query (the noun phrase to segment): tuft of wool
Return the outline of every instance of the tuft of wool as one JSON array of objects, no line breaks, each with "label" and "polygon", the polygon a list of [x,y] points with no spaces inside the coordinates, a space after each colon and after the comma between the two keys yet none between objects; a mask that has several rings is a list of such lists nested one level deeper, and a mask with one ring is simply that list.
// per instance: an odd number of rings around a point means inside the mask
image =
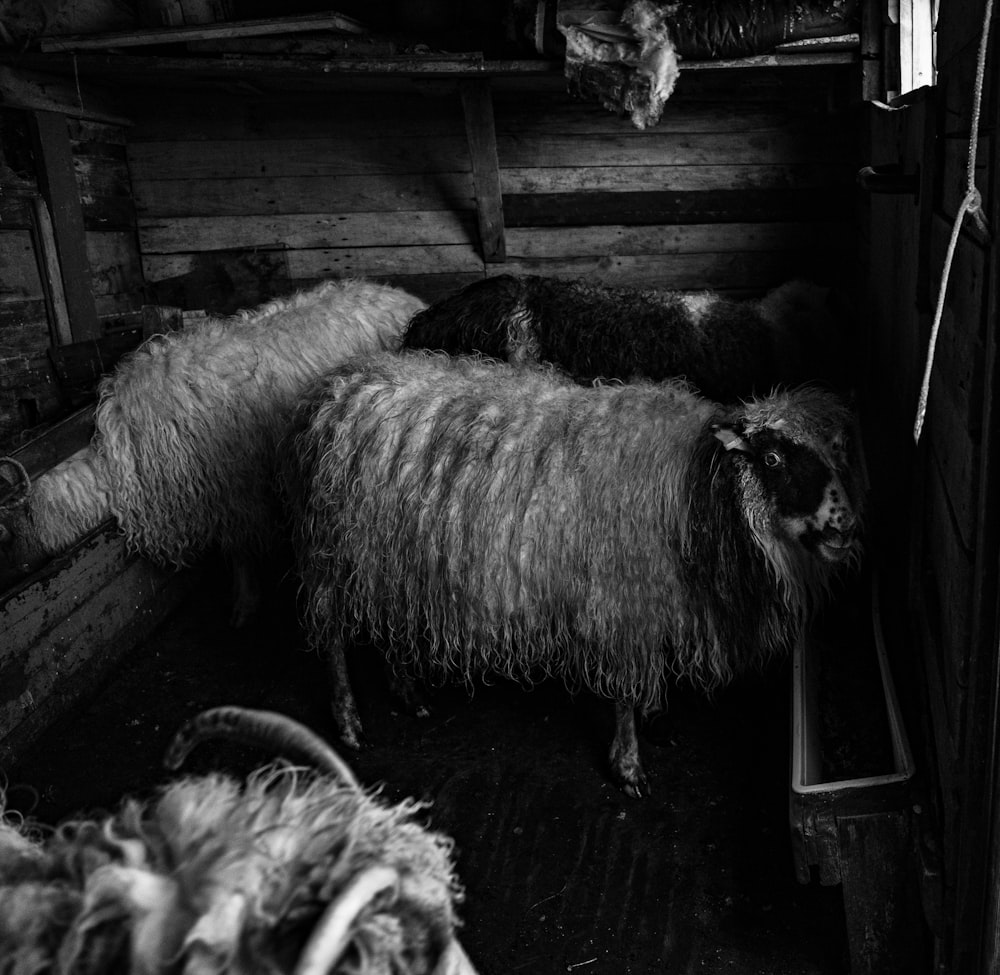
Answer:
[{"label": "tuft of wool", "polygon": [[367,906],[354,922],[349,947],[332,972],[389,975],[430,972],[454,934],[462,892],[451,865],[452,841],[418,824],[415,816],[424,807],[410,800],[391,806],[339,780],[287,766],[268,766],[241,782],[219,773],[168,783],[150,801],[126,800],[114,815],[66,822],[43,837],[28,837],[25,825],[8,821],[0,825],[0,952],[8,975],[83,975],[209,972],[254,975],[290,974],[318,918],[355,877],[374,864],[396,871],[399,883]]},{"label": "tuft of wool", "polygon": [[579,94],[591,87],[581,79],[596,64],[609,69],[608,76],[618,82],[599,88],[601,102],[612,111],[628,114],[636,128],[643,129],[659,121],[666,101],[672,93],[680,74],[679,57],[672,39],[668,18],[674,11],[671,5],[659,5],[646,0],[635,0],[624,5],[617,25],[584,23],[557,26],[566,39],[566,72],[571,93]]}]

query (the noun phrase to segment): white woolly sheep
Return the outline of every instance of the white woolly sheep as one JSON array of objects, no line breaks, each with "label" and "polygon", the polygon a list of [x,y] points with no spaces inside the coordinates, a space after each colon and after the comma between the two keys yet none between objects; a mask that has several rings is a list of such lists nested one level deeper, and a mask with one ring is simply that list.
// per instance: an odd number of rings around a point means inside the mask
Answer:
[{"label": "white woolly sheep", "polygon": [[107,975],[171,975],[207,973],[218,975],[454,975],[475,973],[456,938],[456,905],[463,896],[451,863],[452,840],[415,822],[422,805],[409,800],[390,807],[362,790],[337,755],[305,728],[272,713],[221,707],[195,718],[181,733],[169,756],[176,763],[199,741],[218,735],[279,745],[281,752],[304,750],[314,769],[274,763],[253,773],[244,782],[220,773],[178,779],[161,788],[150,801],[127,799],[113,815],[70,820],[49,831],[6,815],[0,825],[0,955],[6,975]]},{"label": "white woolly sheep", "polygon": [[649,789],[639,758],[633,711],[662,707],[668,680],[682,678],[710,689],[788,649],[838,566],[855,558],[861,490],[849,458],[850,412],[833,393],[802,387],[727,409],[696,395],[683,383],[580,386],[540,368],[415,352],[367,357],[330,372],[304,398],[289,429],[285,479],[311,646],[331,658],[334,714],[345,744],[358,746],[362,729],[346,672],[344,642],[362,627],[403,667],[466,679],[485,671],[526,681],[550,676],[616,701],[616,731],[610,752],[611,772],[627,794],[639,796]]},{"label": "white woolly sheep", "polygon": [[113,514],[132,549],[162,564],[182,567],[207,550],[219,548],[234,565],[236,586],[233,622],[244,623],[256,605],[256,565],[280,542],[275,501],[275,448],[295,399],[309,381],[354,354],[397,347],[405,324],[425,303],[397,288],[359,280],[329,280],[314,288],[226,319],[209,319],[180,331],[152,338],[129,356],[100,385],[93,445],[36,480],[27,504],[10,503],[0,511],[1,538],[6,536],[6,571],[0,565],[0,588],[37,567]]},{"label": "white woolly sheep", "polygon": [[711,292],[690,293],[600,286],[583,281],[534,276],[498,275],[473,283],[416,314],[403,335],[403,347],[439,350],[454,354],[476,353],[512,362],[545,362],[559,367],[579,381],[684,378],[708,398],[722,402],[770,392],[775,386],[821,381],[835,386],[844,384],[847,376],[844,325],[831,289],[803,281],[790,281],[757,300],[735,301]]}]

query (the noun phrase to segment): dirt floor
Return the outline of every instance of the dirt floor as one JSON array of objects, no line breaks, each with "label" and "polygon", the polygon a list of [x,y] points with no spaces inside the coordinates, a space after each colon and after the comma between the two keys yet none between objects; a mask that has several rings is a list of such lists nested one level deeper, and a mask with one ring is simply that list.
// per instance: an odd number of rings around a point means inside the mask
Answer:
[{"label": "dirt floor", "polygon": [[[655,793],[642,801],[627,798],[608,780],[604,761],[612,730],[612,706],[585,694],[572,698],[551,684],[530,691],[502,684],[478,688],[472,696],[458,687],[431,691],[432,715],[422,720],[393,711],[366,654],[357,654],[358,696],[370,744],[361,753],[344,753],[361,779],[394,801],[409,795],[428,800],[427,822],[455,837],[457,866],[466,890],[461,941],[481,975],[579,973],[838,975],[847,971],[841,888],[795,882],[788,824],[789,746],[789,667],[741,680],[712,700],[682,689],[673,695],[669,716],[656,719],[642,734],[643,758]],[[227,579],[216,570],[90,700],[60,720],[13,768],[5,769],[9,806],[51,823],[74,813],[115,807],[124,794],[141,794],[167,778],[160,759],[179,723],[208,706],[235,704],[284,711],[333,740],[324,669],[302,646],[290,593],[278,593],[257,625],[239,633],[229,629]],[[241,773],[270,759],[233,744],[200,745],[187,768],[194,773],[216,766]]]}]

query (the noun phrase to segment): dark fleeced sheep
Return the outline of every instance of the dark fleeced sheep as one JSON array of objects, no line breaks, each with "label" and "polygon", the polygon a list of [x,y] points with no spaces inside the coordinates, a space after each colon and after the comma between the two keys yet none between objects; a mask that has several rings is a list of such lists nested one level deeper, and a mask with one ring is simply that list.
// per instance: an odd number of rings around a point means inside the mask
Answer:
[{"label": "dark fleeced sheep", "polygon": [[543,362],[553,364],[583,383],[599,378],[624,380],[684,378],[709,399],[724,402],[770,392],[774,386],[821,382],[834,386],[846,385],[846,336],[830,289],[802,281],[790,281],[757,300],[735,301],[711,292],[690,293],[601,286],[582,281],[539,276],[499,275],[474,283],[434,303],[414,316],[403,335],[403,347],[439,350],[453,354],[475,353],[513,362]]},{"label": "dark fleeced sheep", "polygon": [[0,969],[7,975],[208,975],[475,975],[455,935],[462,891],[452,867],[452,840],[415,821],[422,804],[407,800],[391,807],[359,787],[336,754],[307,730],[276,714],[223,707],[194,718],[170,752],[175,759],[206,737],[258,738],[307,755],[311,768],[272,763],[242,781],[221,773],[179,778],[165,785],[149,800],[126,799],[114,814],[70,820],[51,830],[6,816],[0,821]]},{"label": "dark fleeced sheep", "polygon": [[357,627],[368,628],[396,662],[419,671],[464,677],[489,672],[528,681],[548,675],[616,701],[617,726],[610,758],[614,777],[630,795],[648,789],[638,754],[633,711],[662,707],[668,682],[681,677],[709,689],[789,648],[837,566],[855,557],[861,489],[849,461],[850,413],[835,395],[813,388],[782,392],[729,410],[696,395],[683,383],[579,386],[548,370],[436,354],[406,353],[361,359],[323,377],[304,398],[290,427],[285,478],[312,647],[330,655],[335,679],[334,710],[344,742],[357,746],[361,728],[346,672],[342,647]]},{"label": "dark fleeced sheep", "polygon": [[219,548],[234,565],[236,584],[233,618],[235,624],[246,622],[256,605],[258,567],[280,542],[275,501],[275,450],[297,396],[310,380],[353,355],[398,347],[403,327],[424,302],[400,289],[363,280],[334,280],[225,319],[211,318],[180,331],[154,337],[124,359],[101,383],[92,445],[37,479],[26,496],[0,510],[0,589],[36,568],[106,519],[114,515],[131,548],[161,564],[186,566],[204,552]]}]

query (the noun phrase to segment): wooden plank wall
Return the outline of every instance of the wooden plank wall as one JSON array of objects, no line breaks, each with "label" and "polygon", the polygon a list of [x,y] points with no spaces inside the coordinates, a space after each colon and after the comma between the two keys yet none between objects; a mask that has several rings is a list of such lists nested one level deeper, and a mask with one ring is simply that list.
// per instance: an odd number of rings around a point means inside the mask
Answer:
[{"label": "wooden plank wall", "polygon": [[917,206],[911,198],[871,201],[870,281],[866,299],[872,336],[870,390],[876,392],[885,521],[896,517],[895,527],[882,529],[886,564],[907,565],[902,637],[895,660],[908,685],[917,689],[920,779],[923,786],[921,846],[925,864],[927,915],[938,941],[936,970],[959,975],[997,971],[999,935],[996,887],[1000,862],[996,752],[1000,666],[997,651],[997,573],[1000,545],[996,498],[1000,490],[997,376],[997,228],[1000,215],[997,155],[998,69],[988,64],[975,177],[992,235],[984,234],[967,218],[957,242],[944,304],[924,428],[919,445],[913,443],[913,428],[933,317],[952,229],[965,190],[977,49],[983,18],[979,0],[957,0],[941,7],[937,36],[938,83],[929,97],[887,119],[884,112],[874,118],[873,149],[884,154],[872,162],[901,162],[907,171],[920,173],[921,195]]},{"label": "wooden plank wall", "polygon": [[45,293],[33,241],[33,201],[40,198],[32,161],[27,113],[0,108],[0,162],[3,190],[0,194],[0,326],[0,443],[4,443],[59,409],[59,395],[47,358],[50,336]]},{"label": "wooden plank wall", "polygon": [[[992,54],[987,63],[975,179],[991,234],[986,234],[968,219],[956,248],[938,346],[924,445],[925,538],[920,566],[928,600],[934,599],[937,612],[928,612],[926,653],[937,651],[946,679],[940,687],[951,722],[940,732],[951,737],[960,761],[942,776],[942,792],[959,798],[945,824],[945,855],[953,891],[954,936],[947,948],[953,971],[996,971],[998,923],[989,917],[989,896],[995,897],[998,864],[996,739],[1000,732],[997,604],[1000,533],[997,513],[1000,391],[997,387],[997,275],[1000,258],[996,235],[1000,214],[997,130],[1000,70],[996,67],[998,22],[994,10]],[[977,58],[985,5],[978,0],[957,0],[941,10],[938,32],[939,150],[940,179],[930,237],[932,278],[939,281],[954,220],[967,184],[967,162]],[[983,856],[988,844],[994,846],[990,858]]]},{"label": "wooden plank wall", "polygon": [[116,316],[128,316],[140,310],[143,303],[143,281],[136,226],[136,217],[126,160],[127,127],[68,118],[75,167],[85,224],[87,253],[91,268],[91,284],[98,316],[110,327]]},{"label": "wooden plank wall", "polygon": [[190,308],[203,307],[214,313],[231,312],[328,276],[362,275],[409,285],[429,277],[426,293],[481,276],[482,264],[475,247],[475,205],[461,105],[453,89],[442,93],[285,95],[255,99],[198,93],[193,102],[180,93],[133,114],[137,122],[128,146],[145,276],[158,303]]},{"label": "wooden plank wall", "polygon": [[798,274],[843,285],[853,241],[853,179],[858,167],[850,65],[800,70],[691,72],[683,77],[659,127],[642,132],[598,106],[570,99],[561,78],[493,78],[492,91],[507,260],[483,259],[466,127],[457,83],[442,81],[347,91],[246,97],[176,90],[160,98],[148,91],[134,108],[127,153],[138,213],[144,273],[156,303],[227,313],[330,275],[364,275],[397,283],[430,300],[487,274],[533,272],[588,277],[615,283],[753,294]]},{"label": "wooden plank wall", "polygon": [[510,271],[595,277],[618,284],[682,289],[712,288],[733,293],[755,292],[798,275],[842,283],[854,247],[853,184],[858,158],[847,71],[811,70],[684,72],[659,124],[642,132],[595,105],[567,101],[560,91],[541,96],[499,89],[495,96]]},{"label": "wooden plank wall", "polygon": [[[0,164],[3,168],[4,193],[0,195],[0,259],[5,267],[0,284],[0,444],[11,446],[29,434],[32,428],[66,412],[68,390],[58,385],[50,351],[72,340],[72,322],[67,319],[59,281],[60,267],[52,236],[52,218],[39,184],[37,155],[30,142],[31,112],[2,108],[0,112]],[[75,185],[69,190],[78,194],[83,223],[83,259],[88,266],[88,279],[82,284],[92,295],[99,326],[105,334],[134,326],[134,317],[145,301],[135,217],[125,157],[126,126],[55,115],[49,117],[65,122]]]}]

